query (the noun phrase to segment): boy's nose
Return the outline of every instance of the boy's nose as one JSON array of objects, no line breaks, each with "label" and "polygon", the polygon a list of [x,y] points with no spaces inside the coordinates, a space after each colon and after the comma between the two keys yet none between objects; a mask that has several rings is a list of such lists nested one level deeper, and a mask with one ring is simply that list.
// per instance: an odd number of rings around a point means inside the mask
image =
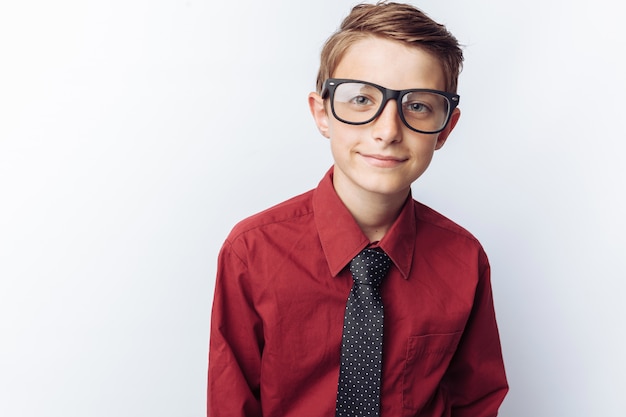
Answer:
[{"label": "boy's nose", "polygon": [[396,142],[401,140],[401,128],[402,122],[398,113],[397,103],[393,100],[389,100],[386,104],[381,113],[373,122],[373,133],[374,139],[389,142]]}]

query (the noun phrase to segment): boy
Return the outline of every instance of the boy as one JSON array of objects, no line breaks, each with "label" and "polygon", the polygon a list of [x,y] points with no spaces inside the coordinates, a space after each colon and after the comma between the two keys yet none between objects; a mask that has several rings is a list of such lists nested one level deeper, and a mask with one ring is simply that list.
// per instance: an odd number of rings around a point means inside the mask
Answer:
[{"label": "boy", "polygon": [[495,416],[508,389],[492,302],[488,260],[480,244],[470,233],[412,198],[410,186],[427,168],[435,150],[441,148],[459,119],[457,81],[463,55],[453,35],[412,6],[394,3],[356,6],[323,48],[316,92],[309,94],[310,111],[321,134],[329,140],[335,164],[315,189],[247,219],[233,229],[220,251],[212,317],[209,358],[208,413],[211,417],[400,416]]}]

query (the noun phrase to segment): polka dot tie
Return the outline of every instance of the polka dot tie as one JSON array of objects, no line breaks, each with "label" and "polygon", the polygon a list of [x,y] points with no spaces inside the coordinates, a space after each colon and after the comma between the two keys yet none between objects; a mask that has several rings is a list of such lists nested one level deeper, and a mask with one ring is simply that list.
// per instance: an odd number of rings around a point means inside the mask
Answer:
[{"label": "polka dot tie", "polygon": [[391,264],[389,257],[384,252],[373,249],[365,249],[351,261],[350,266],[354,281],[346,306],[342,342],[340,369],[336,407],[336,417],[357,417],[379,416],[382,361],[383,323],[383,307],[379,287]]}]

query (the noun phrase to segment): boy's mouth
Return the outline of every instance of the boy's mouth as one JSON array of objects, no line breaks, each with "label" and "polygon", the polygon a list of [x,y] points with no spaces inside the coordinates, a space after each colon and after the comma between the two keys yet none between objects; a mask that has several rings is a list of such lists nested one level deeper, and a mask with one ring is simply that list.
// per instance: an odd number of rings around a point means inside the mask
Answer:
[{"label": "boy's mouth", "polygon": [[386,168],[395,167],[401,164],[407,160],[407,158],[403,158],[390,155],[370,154],[366,154],[360,153],[361,157],[369,164],[378,167],[382,167]]}]

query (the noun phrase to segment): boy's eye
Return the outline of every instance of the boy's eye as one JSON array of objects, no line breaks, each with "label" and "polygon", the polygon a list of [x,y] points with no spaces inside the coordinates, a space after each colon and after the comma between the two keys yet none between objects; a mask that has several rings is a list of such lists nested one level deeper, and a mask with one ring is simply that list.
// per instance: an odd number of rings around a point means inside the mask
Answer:
[{"label": "boy's eye", "polygon": [[418,113],[422,113],[431,111],[430,107],[426,104],[421,102],[412,102],[408,103],[404,103],[404,107],[406,111]]},{"label": "boy's eye", "polygon": [[361,95],[353,97],[350,101],[350,103],[358,105],[363,105],[361,106],[369,105],[373,104],[372,100],[366,96]]}]

